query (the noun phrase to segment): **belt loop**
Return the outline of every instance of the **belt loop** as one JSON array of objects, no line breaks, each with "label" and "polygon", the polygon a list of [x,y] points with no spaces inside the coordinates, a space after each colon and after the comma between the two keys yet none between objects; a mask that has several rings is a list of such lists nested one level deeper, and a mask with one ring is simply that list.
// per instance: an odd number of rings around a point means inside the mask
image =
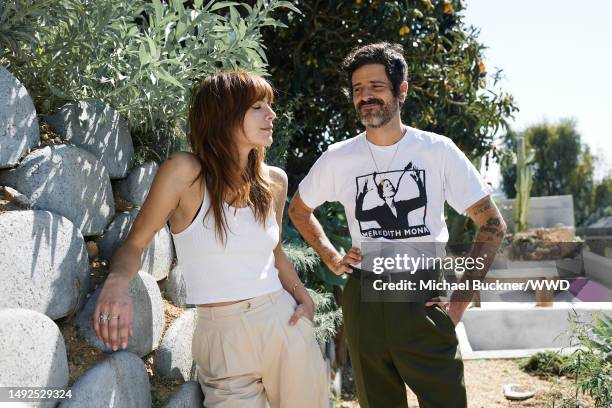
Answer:
[{"label": "belt loop", "polygon": [[208,307],[208,308],[210,311],[210,316],[211,320],[215,320],[215,314],[214,307]]}]

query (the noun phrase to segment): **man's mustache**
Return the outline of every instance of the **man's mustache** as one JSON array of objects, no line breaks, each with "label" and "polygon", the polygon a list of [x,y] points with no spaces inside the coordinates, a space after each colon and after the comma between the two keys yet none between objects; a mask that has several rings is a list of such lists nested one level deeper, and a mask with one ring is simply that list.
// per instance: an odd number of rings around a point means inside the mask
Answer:
[{"label": "man's mustache", "polygon": [[373,105],[378,104],[376,105],[384,106],[384,101],[380,99],[376,98],[373,98],[366,101],[362,101],[358,103],[358,109],[361,109],[363,106],[368,105]]}]

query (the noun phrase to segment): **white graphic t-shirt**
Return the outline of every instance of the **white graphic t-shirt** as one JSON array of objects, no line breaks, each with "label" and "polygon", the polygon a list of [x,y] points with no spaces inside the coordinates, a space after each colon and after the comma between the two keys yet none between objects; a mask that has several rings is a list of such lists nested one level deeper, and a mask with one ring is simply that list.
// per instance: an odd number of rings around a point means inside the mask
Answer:
[{"label": "white graphic t-shirt", "polygon": [[403,242],[444,243],[448,241],[449,234],[444,219],[444,201],[448,202],[458,213],[462,213],[480,199],[490,194],[491,189],[483,180],[476,169],[461,150],[447,137],[409,127],[406,133],[396,144],[389,146],[377,146],[367,141],[364,132],[350,139],[333,144],[321,155],[299,186],[300,197],[308,207],[315,208],[326,202],[338,201],[344,206],[353,246],[361,249],[362,242]]}]

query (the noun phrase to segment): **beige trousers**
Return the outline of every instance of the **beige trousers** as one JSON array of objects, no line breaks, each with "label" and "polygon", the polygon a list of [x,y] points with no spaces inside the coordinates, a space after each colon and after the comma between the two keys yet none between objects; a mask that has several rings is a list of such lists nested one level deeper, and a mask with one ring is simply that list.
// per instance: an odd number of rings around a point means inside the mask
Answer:
[{"label": "beige trousers", "polygon": [[198,368],[198,378],[204,394],[204,408],[256,408],[269,406],[273,408],[323,408],[329,406],[328,376],[320,349],[314,335],[314,325],[306,318],[301,318],[295,326],[287,324],[297,304],[290,294],[283,289],[276,292],[226,306],[212,307],[197,307],[198,317],[192,343],[192,354]]}]

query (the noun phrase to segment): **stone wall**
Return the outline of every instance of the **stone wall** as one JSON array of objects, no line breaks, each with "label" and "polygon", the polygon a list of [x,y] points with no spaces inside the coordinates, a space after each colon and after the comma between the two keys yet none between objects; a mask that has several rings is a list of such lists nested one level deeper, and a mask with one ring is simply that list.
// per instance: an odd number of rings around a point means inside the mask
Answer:
[{"label": "stone wall", "polygon": [[[167,276],[176,262],[172,239],[167,227],[158,232],[143,255],[141,270],[129,285],[134,308],[133,331],[126,350],[111,352],[96,338],[92,326],[93,310],[105,276],[95,276],[93,265],[107,263],[126,237],[147,195],[159,166],[153,161],[134,168],[134,149],[127,121],[108,104],[75,100],[52,115],[39,119],[27,90],[4,68],[0,66],[0,280],[0,345],[4,358],[0,358],[0,385],[5,386],[70,387],[74,397],[65,401],[53,400],[31,405],[45,407],[150,407],[152,403],[150,382],[144,359],[157,355],[154,375],[186,382],[167,402],[168,407],[202,407],[203,396],[195,377],[191,351],[194,309],[187,309],[180,273],[166,286]],[[83,342],[103,353],[104,358],[69,384],[69,361],[80,360],[82,356],[69,355],[60,327],[69,324]],[[164,295],[180,309],[179,317],[164,330]],[[52,138],[40,136],[39,120],[47,123],[58,136]]]}]

